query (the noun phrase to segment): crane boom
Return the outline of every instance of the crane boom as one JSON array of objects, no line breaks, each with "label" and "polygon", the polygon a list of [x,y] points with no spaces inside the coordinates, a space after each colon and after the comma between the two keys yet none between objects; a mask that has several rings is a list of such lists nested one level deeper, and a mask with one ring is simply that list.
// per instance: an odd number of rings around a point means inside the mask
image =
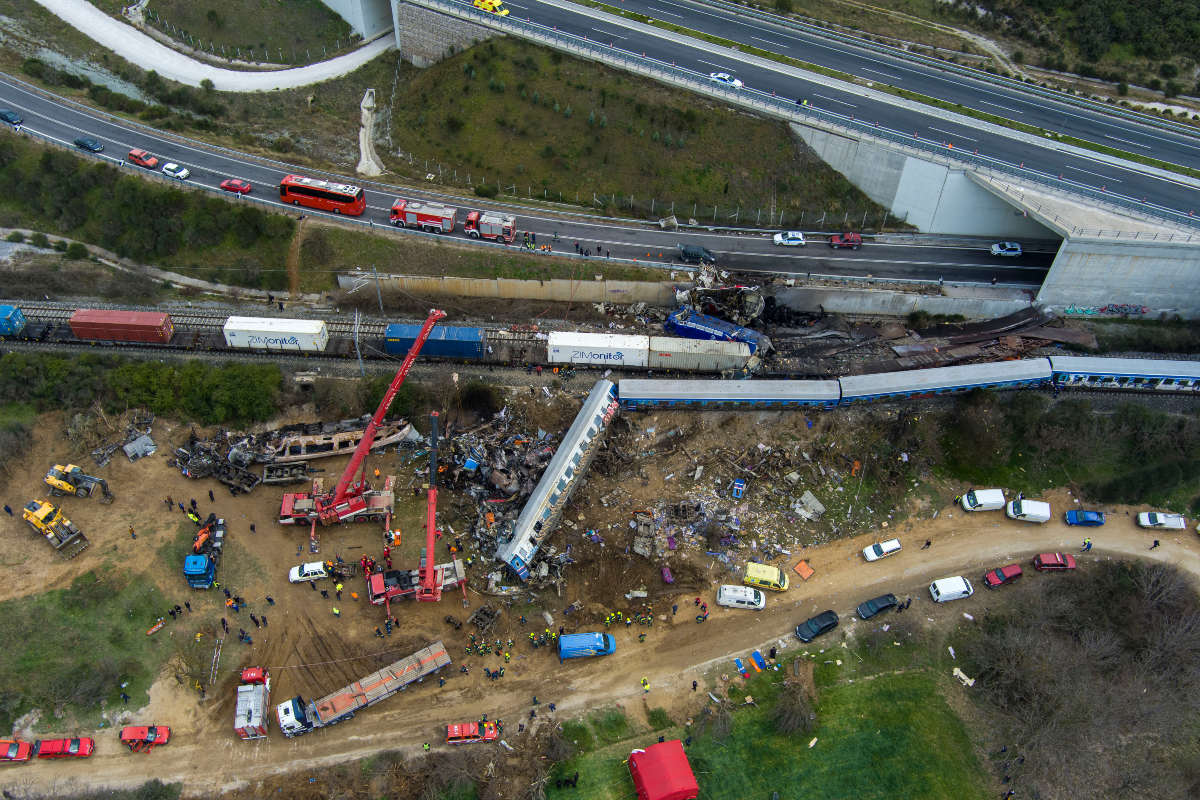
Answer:
[{"label": "crane boom", "polygon": [[416,594],[416,600],[426,602],[436,602],[440,600],[441,592],[441,577],[434,565],[434,557],[437,499],[437,447],[439,416],[435,410],[431,415],[429,482],[427,505],[425,561],[419,576],[420,584]]},{"label": "crane boom", "polygon": [[432,308],[428,317],[418,334],[413,344],[391,383],[362,437],[336,488],[330,505],[335,506],[344,500],[351,486],[355,475],[373,444],[376,431],[437,321],[442,319],[446,316],[445,312]]}]

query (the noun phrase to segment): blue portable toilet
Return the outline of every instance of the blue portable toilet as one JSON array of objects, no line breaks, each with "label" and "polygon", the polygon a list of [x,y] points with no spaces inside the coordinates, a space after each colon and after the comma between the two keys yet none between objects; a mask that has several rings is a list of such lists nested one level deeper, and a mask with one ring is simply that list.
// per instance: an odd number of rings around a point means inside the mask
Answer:
[{"label": "blue portable toilet", "polygon": [[745,490],[745,480],[738,478],[733,483],[732,491],[734,498],[741,499]]}]

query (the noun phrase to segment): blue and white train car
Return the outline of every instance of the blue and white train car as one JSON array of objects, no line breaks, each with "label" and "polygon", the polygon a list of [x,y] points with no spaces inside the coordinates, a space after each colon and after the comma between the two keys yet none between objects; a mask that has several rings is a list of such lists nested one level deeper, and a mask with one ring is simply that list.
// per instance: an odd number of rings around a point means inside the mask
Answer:
[{"label": "blue and white train car", "polygon": [[1034,387],[1048,383],[1051,378],[1050,359],[1038,358],[984,364],[923,369],[898,372],[844,377],[838,380],[841,387],[841,405],[912,396],[926,396],[956,393],[977,388],[994,389],[1010,389]]},{"label": "blue and white train car", "polygon": [[1066,387],[1099,388],[1125,388],[1166,391],[1200,392],[1200,362],[1145,359],[1127,359],[1053,356],[1049,358],[1055,383]]},{"label": "blue and white train car", "polygon": [[821,381],[781,381],[749,380],[743,381],[622,379],[619,383],[619,396],[622,407],[628,410],[645,410],[659,408],[675,408],[701,410],[736,409],[779,409],[806,406],[832,407],[839,405],[840,389],[837,380]]},{"label": "blue and white train car", "polygon": [[600,380],[594,386],[516,522],[512,539],[500,548],[497,555],[522,580],[529,578],[529,567],[546,535],[555,529],[563,511],[598,450],[607,427],[619,409],[616,397],[616,386],[608,380]]}]

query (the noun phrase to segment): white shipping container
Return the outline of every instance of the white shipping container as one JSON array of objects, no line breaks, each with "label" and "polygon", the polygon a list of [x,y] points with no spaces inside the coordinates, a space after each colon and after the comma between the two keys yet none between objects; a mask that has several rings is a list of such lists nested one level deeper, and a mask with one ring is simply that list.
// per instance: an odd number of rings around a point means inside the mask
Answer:
[{"label": "white shipping container", "polygon": [[730,342],[654,336],[649,338],[649,357],[648,364],[651,368],[718,372],[729,369],[740,369],[745,366],[751,355],[749,346],[743,342]]},{"label": "white shipping container", "polygon": [[223,332],[228,346],[245,349],[260,350],[314,352],[323,352],[328,342],[328,330],[325,321],[242,317],[230,317],[224,325]]},{"label": "white shipping container", "polygon": [[613,367],[646,367],[648,363],[649,337],[643,336],[570,332],[550,332],[548,340],[548,362],[553,363],[564,363]]}]

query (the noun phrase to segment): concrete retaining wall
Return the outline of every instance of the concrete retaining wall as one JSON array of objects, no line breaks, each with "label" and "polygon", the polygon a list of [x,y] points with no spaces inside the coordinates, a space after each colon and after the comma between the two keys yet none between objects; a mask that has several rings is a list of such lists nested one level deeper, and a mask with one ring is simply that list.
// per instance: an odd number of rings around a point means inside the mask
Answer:
[{"label": "concrete retaining wall", "polygon": [[450,16],[441,14],[401,0],[390,0],[395,24],[396,45],[402,58],[421,68],[429,66],[447,57],[449,48],[453,47],[457,51],[471,46],[474,42],[486,40],[496,35],[493,30]]},{"label": "concrete retaining wall", "polygon": [[1112,304],[1125,304],[1148,307],[1147,317],[1163,312],[1177,313],[1187,318],[1200,318],[1200,245],[1135,241],[1127,242],[1066,239],[1063,244],[1038,294],[1038,301],[1060,312],[1073,306],[1082,309],[1100,308]]},{"label": "concrete retaining wall", "polygon": [[972,181],[965,172],[930,160],[921,159],[840,133],[792,123],[793,133],[815,151],[819,157],[874,200],[923,232],[1021,239],[1059,239],[1057,234]]},{"label": "concrete retaining wall", "polygon": [[886,290],[842,288],[814,288],[797,287],[780,289],[771,292],[778,301],[797,311],[816,313],[822,311],[841,314],[903,316],[919,310],[935,314],[960,314],[969,318],[993,318],[1007,315],[1030,306],[1030,300],[947,297],[938,295],[926,295]]},{"label": "concrete retaining wall", "polygon": [[[473,297],[485,297],[509,299],[534,299],[550,301],[579,303],[609,301],[622,304],[626,303],[645,302],[652,305],[670,307],[675,307],[675,288],[686,286],[675,282],[598,281],[490,279],[388,275],[380,274],[380,287],[398,289],[411,293],[442,294]],[[373,284],[375,278],[369,273],[338,275],[339,287],[350,289],[365,283]]]},{"label": "concrete retaining wall", "polygon": [[370,40],[383,33],[393,29],[393,12],[390,0],[322,0],[328,7],[349,23],[353,31],[362,35],[364,39]]}]

